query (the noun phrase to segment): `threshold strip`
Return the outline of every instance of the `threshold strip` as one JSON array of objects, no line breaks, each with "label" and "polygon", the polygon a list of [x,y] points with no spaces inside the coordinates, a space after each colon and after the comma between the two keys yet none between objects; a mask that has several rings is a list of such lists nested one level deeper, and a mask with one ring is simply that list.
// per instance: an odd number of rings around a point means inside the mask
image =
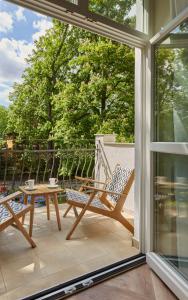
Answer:
[{"label": "threshold strip", "polygon": [[131,269],[146,263],[146,258],[145,254],[138,254],[138,255],[121,261],[87,274],[82,276],[51,288],[45,290],[33,295],[21,299],[24,300],[49,300],[47,299],[53,300],[64,299],[74,294],[89,288],[97,284],[116,276],[125,272]]}]

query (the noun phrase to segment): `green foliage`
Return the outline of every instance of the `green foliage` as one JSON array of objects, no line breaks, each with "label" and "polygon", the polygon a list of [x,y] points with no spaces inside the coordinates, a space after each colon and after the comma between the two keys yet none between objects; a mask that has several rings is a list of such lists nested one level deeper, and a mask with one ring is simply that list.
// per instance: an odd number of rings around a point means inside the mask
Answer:
[{"label": "green foliage", "polygon": [[3,139],[5,135],[7,126],[8,118],[8,109],[1,105],[0,106],[0,139]]},{"label": "green foliage", "polygon": [[57,139],[63,139],[77,138],[82,135],[85,138],[92,138],[95,133],[114,133],[121,134],[128,137],[133,134],[134,118],[134,54],[133,50],[127,47],[100,37],[93,39],[93,35],[87,37],[78,48],[78,55],[69,61],[70,70],[67,75],[68,82],[59,82],[58,85],[60,92],[54,99],[56,110],[59,117],[54,128],[54,134]]},{"label": "green foliage", "polygon": [[188,52],[186,48],[169,48],[159,47],[156,52],[156,91],[157,132],[156,132],[158,140],[167,142],[174,141],[182,141],[182,142],[187,140],[188,126],[187,118],[188,110],[188,104],[187,100],[188,92],[187,78],[188,70],[187,64],[188,60]]},{"label": "green foliage", "polygon": [[112,41],[81,29],[54,20],[52,28],[47,31],[46,35],[42,37],[36,42],[35,49],[32,54],[28,59],[28,66],[24,72],[22,78],[22,83],[14,85],[14,89],[10,97],[11,102],[9,114],[8,132],[15,133],[18,141],[23,141],[48,140],[51,148],[53,140],[62,140],[63,143],[75,139],[93,139],[95,133],[115,133],[126,140],[132,140],[134,133],[134,50],[124,45]]},{"label": "green foliage", "polygon": [[136,1],[134,0],[90,0],[89,3],[89,8],[94,12],[102,15],[119,23],[132,25],[130,26],[135,27],[135,18],[132,17],[132,18],[128,16],[128,14],[131,10],[132,6],[136,4]]}]

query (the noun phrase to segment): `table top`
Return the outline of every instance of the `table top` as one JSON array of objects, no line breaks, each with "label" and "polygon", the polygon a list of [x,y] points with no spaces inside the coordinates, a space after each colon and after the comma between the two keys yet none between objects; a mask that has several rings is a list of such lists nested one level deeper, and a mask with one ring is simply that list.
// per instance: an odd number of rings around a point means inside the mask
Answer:
[{"label": "table top", "polygon": [[49,188],[47,184],[38,184],[33,187],[36,189],[30,190],[29,190],[25,187],[27,186],[19,186],[19,188],[24,194],[29,195],[38,195],[51,194],[55,193],[64,192],[64,189],[59,186],[54,188],[50,187]]}]

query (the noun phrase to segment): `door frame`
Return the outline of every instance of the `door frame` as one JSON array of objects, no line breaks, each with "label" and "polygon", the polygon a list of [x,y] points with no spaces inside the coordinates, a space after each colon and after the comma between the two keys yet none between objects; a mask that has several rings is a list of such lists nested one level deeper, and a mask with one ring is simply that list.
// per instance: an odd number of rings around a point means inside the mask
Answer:
[{"label": "door frame", "polygon": [[[135,163],[136,167],[135,194],[136,202],[138,210],[136,216],[136,237],[140,242],[140,249],[143,253],[147,253],[147,261],[150,266],[180,299],[185,299],[185,295],[188,296],[188,289],[185,285],[185,282],[171,269],[169,270],[168,264],[161,260],[159,256],[153,252],[153,221],[152,178],[152,151],[170,149],[170,144],[161,146],[157,143],[153,143],[151,138],[152,128],[151,116],[152,108],[152,85],[153,77],[152,79],[153,60],[152,51],[155,44],[163,39],[173,29],[188,17],[188,7],[159,32],[149,40],[148,36],[135,30],[131,30],[126,26],[118,25],[116,22],[110,21],[103,17],[93,14],[88,15],[88,11],[78,11],[76,5],[60,0],[24,0],[8,0],[8,1],[34,10],[39,12],[59,19],[66,22],[105,36],[122,43],[136,47],[136,62],[135,109]],[[176,151],[180,151],[178,142],[176,146],[173,142],[176,148]],[[88,18],[89,16],[94,18],[94,20]],[[186,149],[188,149],[188,144],[186,143]],[[61,10],[59,8],[61,2]]]},{"label": "door frame", "polygon": [[146,96],[146,118],[144,124],[146,134],[145,141],[146,146],[145,159],[146,164],[145,173],[145,188],[146,210],[146,222],[145,226],[146,230],[146,236],[145,241],[146,249],[146,260],[149,265],[166,284],[174,293],[178,298],[183,300],[188,299],[188,288],[187,281],[166,262],[157,254],[154,251],[154,227],[153,229],[154,220],[153,211],[154,213],[153,200],[153,153],[156,152],[168,153],[177,154],[184,154],[188,155],[188,143],[179,143],[157,142],[153,142],[153,121],[152,119],[153,115],[154,91],[153,87],[154,79],[154,48],[156,44],[164,40],[172,30],[176,28],[180,24],[188,18],[188,8],[187,8],[181,13],[159,32],[152,38],[150,40],[150,45],[147,51],[149,59],[149,65],[147,69],[147,75],[150,81],[146,88],[147,91]]}]

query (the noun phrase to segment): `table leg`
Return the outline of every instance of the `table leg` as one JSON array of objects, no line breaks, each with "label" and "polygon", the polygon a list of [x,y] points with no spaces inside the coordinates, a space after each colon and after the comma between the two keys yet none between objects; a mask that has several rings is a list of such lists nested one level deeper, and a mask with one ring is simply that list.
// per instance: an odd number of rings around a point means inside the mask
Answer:
[{"label": "table leg", "polygon": [[73,210],[74,210],[75,217],[78,217],[78,213],[76,208],[77,207],[73,206]]},{"label": "table leg", "polygon": [[61,230],[61,224],[59,212],[58,200],[57,193],[54,193],[54,203],[56,214],[57,221],[58,225],[58,229]]},{"label": "table leg", "polygon": [[45,197],[46,202],[47,212],[47,219],[50,220],[50,205],[49,200],[50,202],[49,196],[47,193]]},{"label": "table leg", "polygon": [[[28,203],[27,195],[25,194],[24,193],[24,197],[23,204],[25,205],[29,204]],[[24,224],[25,218],[25,214],[22,218],[22,224]]]},{"label": "table leg", "polygon": [[30,219],[30,225],[29,232],[30,238],[32,236],[33,226],[34,213],[35,205],[35,197],[33,194],[31,197],[31,198],[32,214],[31,212]]}]

